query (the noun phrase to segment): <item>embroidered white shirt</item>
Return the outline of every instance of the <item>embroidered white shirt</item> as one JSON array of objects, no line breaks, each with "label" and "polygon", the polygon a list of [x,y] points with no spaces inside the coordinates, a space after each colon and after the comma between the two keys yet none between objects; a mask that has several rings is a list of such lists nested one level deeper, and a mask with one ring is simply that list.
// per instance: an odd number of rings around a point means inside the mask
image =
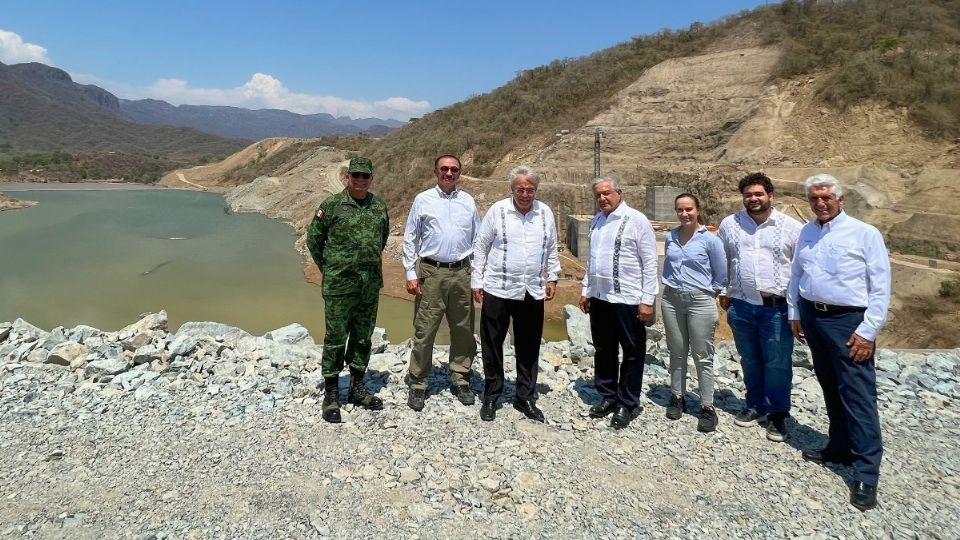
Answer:
[{"label": "embroidered white shirt", "polygon": [[553,211],[546,205],[536,199],[526,214],[517,211],[511,197],[492,204],[484,216],[474,245],[471,287],[507,299],[522,300],[528,292],[534,298],[539,300],[545,298],[545,286],[547,281],[555,281],[559,278],[560,267],[557,246],[557,233]]},{"label": "embroidered white shirt", "polygon": [[817,220],[812,220],[802,228],[797,245],[788,292],[789,320],[799,320],[798,302],[801,297],[809,301],[834,305],[862,307],[866,308],[863,321],[858,327],[855,333],[873,342],[886,320],[890,300],[891,276],[889,257],[881,233],[874,227],[852,217],[841,211],[836,217],[821,226]]},{"label": "embroidered white shirt", "polygon": [[480,219],[474,200],[471,196],[459,188],[448,194],[435,186],[415,196],[404,230],[403,255],[403,263],[407,280],[417,279],[415,264],[419,258],[428,258],[441,262],[454,262],[462,260],[472,254],[474,240],[479,229]]},{"label": "embroidered white shirt", "polygon": [[644,304],[653,305],[658,291],[658,259],[655,232],[645,215],[622,202],[608,216],[600,212],[592,219],[589,237],[590,246],[587,270],[582,283],[582,296],[596,298],[609,302],[633,305]]},{"label": "embroidered white shirt", "polygon": [[740,299],[755,305],[763,305],[762,293],[786,296],[795,248],[803,223],[773,208],[767,220],[758,225],[744,209],[723,219],[718,230],[718,236],[723,241],[728,261],[728,286],[726,294],[730,297]]}]

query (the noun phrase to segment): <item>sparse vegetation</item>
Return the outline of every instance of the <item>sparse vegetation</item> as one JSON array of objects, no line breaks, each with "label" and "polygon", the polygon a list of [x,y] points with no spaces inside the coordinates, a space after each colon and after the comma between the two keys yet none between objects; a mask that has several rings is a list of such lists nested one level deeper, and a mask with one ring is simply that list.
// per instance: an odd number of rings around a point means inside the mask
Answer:
[{"label": "sparse vegetation", "polygon": [[942,281],[938,292],[940,297],[952,299],[956,301],[960,301],[960,277],[956,277]]},{"label": "sparse vegetation", "polygon": [[102,152],[74,154],[58,151],[58,152],[26,154],[0,159],[0,178],[9,180],[26,179],[43,179],[48,181],[73,182],[86,180],[119,179],[131,182],[153,183],[159,180],[166,171],[186,165],[188,162],[171,160],[159,155],[141,155],[112,152]]},{"label": "sparse vegetation", "polygon": [[787,0],[777,5],[764,6],[709,24],[695,23],[685,30],[664,30],[581,58],[557,60],[544,66],[520,72],[509,84],[429,114],[378,141],[350,138],[325,139],[330,145],[357,150],[375,159],[379,177],[393,180],[379,184],[388,200],[406,201],[429,180],[433,157],[441,153],[461,154],[468,175],[487,176],[505,155],[519,147],[548,142],[557,126],[581,126],[607,106],[614,95],[641,76],[646,69],[666,59],[701,53],[721,39],[741,39],[746,43],[780,44],[785,50],[775,74],[778,79],[827,73],[819,82],[819,97],[827,104],[841,109],[865,99],[878,99],[906,109],[913,120],[935,138],[960,134],[960,0]]}]

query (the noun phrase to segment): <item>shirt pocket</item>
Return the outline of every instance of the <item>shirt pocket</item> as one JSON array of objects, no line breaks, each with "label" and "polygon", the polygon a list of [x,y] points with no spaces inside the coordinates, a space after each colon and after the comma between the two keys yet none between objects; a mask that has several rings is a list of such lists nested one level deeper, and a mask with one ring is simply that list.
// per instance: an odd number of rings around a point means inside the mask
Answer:
[{"label": "shirt pocket", "polygon": [[833,275],[842,273],[844,274],[856,271],[859,249],[860,248],[851,243],[836,243],[827,245],[823,254],[824,260],[824,268],[826,272]]}]

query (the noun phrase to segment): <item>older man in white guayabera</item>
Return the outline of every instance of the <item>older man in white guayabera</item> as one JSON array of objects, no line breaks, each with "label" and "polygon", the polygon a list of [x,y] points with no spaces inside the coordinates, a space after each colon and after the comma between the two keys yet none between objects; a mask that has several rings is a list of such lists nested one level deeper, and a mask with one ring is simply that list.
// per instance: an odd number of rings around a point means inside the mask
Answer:
[{"label": "older man in white guayabera", "polygon": [[483,421],[494,421],[498,399],[504,388],[503,346],[511,320],[513,324],[517,371],[516,392],[513,406],[528,418],[542,423],[545,416],[535,404],[539,354],[544,322],[544,301],[553,299],[560,269],[557,245],[557,233],[553,211],[535,197],[541,181],[541,174],[527,165],[512,169],[508,175],[512,196],[493,203],[484,217],[475,243],[471,286],[475,302],[482,303],[480,332],[485,381],[485,389],[480,416]]},{"label": "older man in white guayabera", "polygon": [[852,464],[855,474],[850,493],[850,503],[863,512],[876,506],[880,464],[883,451],[877,401],[877,391],[874,358],[877,335],[885,322],[890,301],[891,278],[889,257],[881,233],[874,227],[846,214],[842,185],[829,174],[819,174],[806,179],[805,187],[811,209],[817,217],[802,228],[797,244],[788,291],[788,314],[794,337],[809,344],[815,373],[823,391],[829,422],[829,441],[823,450],[804,449],[801,456],[808,461]]},{"label": "older man in white guayabera", "polygon": [[[595,385],[602,398],[600,403],[590,408],[590,417],[601,418],[612,413],[611,426],[617,429],[625,428],[642,408],[642,383],[646,346],[646,321],[651,320],[658,289],[658,260],[655,234],[647,216],[625,204],[619,182],[610,178],[593,179],[592,191],[600,211],[592,220],[589,235],[590,252],[580,300],[580,309],[590,315],[591,334],[595,348]],[[623,351],[622,364],[618,358],[621,347]]]},{"label": "older man in white guayabera", "polygon": [[473,198],[458,186],[462,167],[458,157],[444,154],[435,160],[434,173],[438,183],[415,197],[404,231],[403,254],[407,292],[415,296],[414,335],[409,367],[410,388],[407,405],[416,412],[424,408],[429,374],[433,364],[433,345],[442,319],[446,317],[450,330],[450,377],[452,390],[463,405],[472,405],[475,399],[470,386],[471,366],[476,354],[476,344],[473,332],[475,312],[470,285],[470,263],[474,242],[481,221]]}]

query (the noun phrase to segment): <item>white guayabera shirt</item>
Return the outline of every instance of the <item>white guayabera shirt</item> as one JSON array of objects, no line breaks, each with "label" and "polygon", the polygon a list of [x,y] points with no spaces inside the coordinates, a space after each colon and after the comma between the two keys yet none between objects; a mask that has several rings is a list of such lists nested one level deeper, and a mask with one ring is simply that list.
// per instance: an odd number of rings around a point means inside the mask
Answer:
[{"label": "white guayabera shirt", "polygon": [[546,282],[558,280],[560,268],[557,246],[557,232],[553,213],[549,207],[534,199],[531,209],[525,214],[516,210],[512,197],[493,203],[484,216],[475,242],[471,281],[471,287],[504,299],[522,300],[528,292],[536,300],[544,299]]},{"label": "white guayabera shirt", "polygon": [[775,294],[782,297],[786,295],[796,243],[803,225],[798,221],[774,208],[767,220],[758,225],[744,209],[723,219],[718,230],[718,236],[723,241],[728,260],[728,284],[727,295],[757,305],[763,305],[761,293]]},{"label": "white guayabera shirt", "polygon": [[658,260],[656,239],[652,226],[646,216],[622,201],[608,216],[598,212],[591,223],[589,238],[590,247],[587,271],[582,283],[582,296],[595,298],[612,303],[620,303],[629,305],[654,304],[659,289],[658,280]]}]

